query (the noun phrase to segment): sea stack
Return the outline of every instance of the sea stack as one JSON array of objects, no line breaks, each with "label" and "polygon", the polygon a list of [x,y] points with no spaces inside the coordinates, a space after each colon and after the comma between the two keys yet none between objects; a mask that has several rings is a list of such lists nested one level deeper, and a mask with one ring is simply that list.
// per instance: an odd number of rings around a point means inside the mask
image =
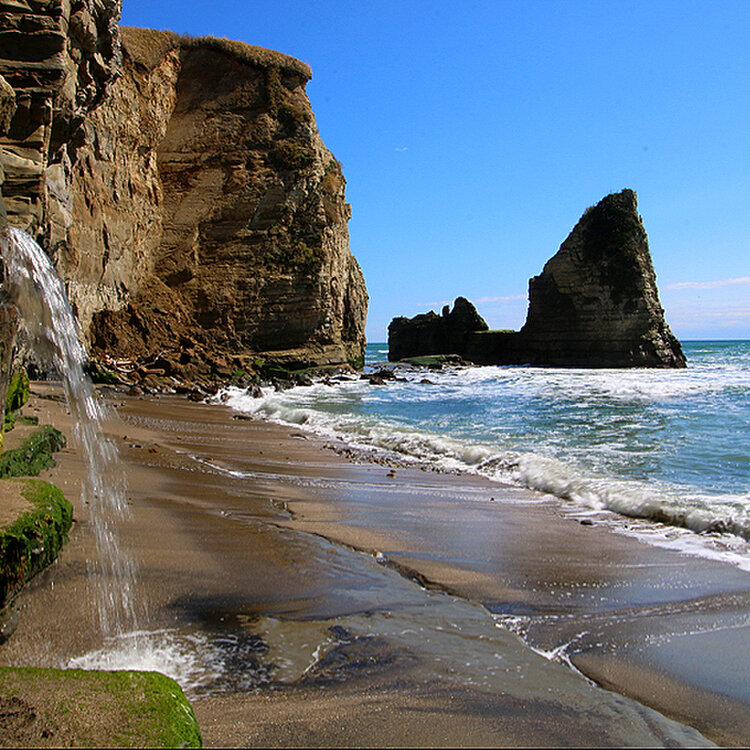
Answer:
[{"label": "sea stack", "polygon": [[403,358],[447,353],[457,353],[465,351],[468,335],[476,331],[486,331],[488,326],[471,302],[462,297],[457,297],[452,310],[446,304],[440,316],[432,311],[417,316],[411,319],[400,317],[393,319],[389,326],[389,360],[396,361]]},{"label": "sea stack", "polygon": [[637,198],[634,191],[626,189],[605,197],[596,205],[587,209],[559,250],[546,264],[541,274],[529,280],[529,314],[520,334],[530,362],[549,365],[602,367],[685,367],[685,359],[679,342],[666,324],[660,303],[646,232],[637,208]]},{"label": "sea stack", "polygon": [[527,320],[520,332],[489,331],[470,303],[460,298],[462,308],[469,305],[480,322],[472,331],[462,330],[461,336],[450,337],[434,335],[442,320],[434,313],[417,316],[413,319],[395,318],[389,328],[389,357],[394,360],[429,354],[456,354],[476,364],[523,364],[572,367],[685,367],[686,361],[679,342],[667,326],[659,299],[646,233],[637,209],[636,193],[626,189],[606,197],[585,212],[559,250],[546,264],[541,274],[530,280]]}]

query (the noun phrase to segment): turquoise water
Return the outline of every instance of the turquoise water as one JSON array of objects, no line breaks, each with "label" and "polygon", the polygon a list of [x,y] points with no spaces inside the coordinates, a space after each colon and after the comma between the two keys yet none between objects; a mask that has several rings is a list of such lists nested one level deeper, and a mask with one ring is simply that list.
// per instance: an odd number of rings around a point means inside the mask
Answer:
[{"label": "turquoise water", "polygon": [[736,541],[750,538],[750,341],[696,341],[683,343],[690,367],[685,370],[600,370],[520,367],[452,367],[437,371],[386,364],[387,348],[384,344],[367,345],[367,369],[389,366],[404,381],[375,386],[356,378],[330,386],[321,383],[255,399],[234,388],[224,395],[233,408],[308,427],[319,434],[339,437],[362,447],[393,451],[408,460],[484,474],[492,479],[537,489],[590,511],[607,511],[621,517],[649,519],[666,527],[686,529],[719,540],[724,539],[737,552]]}]

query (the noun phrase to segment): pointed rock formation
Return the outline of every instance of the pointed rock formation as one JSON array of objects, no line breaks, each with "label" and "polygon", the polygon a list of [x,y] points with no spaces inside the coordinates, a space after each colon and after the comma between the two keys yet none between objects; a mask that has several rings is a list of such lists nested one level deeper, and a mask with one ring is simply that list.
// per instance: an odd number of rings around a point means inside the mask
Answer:
[{"label": "pointed rock formation", "polygon": [[546,264],[542,273],[529,281],[529,313],[520,334],[530,362],[549,365],[611,367],[684,367],[685,359],[678,341],[667,326],[660,302],[645,229],[638,213],[636,193],[627,189],[606,197],[585,212],[557,253]]},{"label": "pointed rock formation", "polygon": [[557,253],[547,262],[542,273],[530,280],[528,318],[520,332],[487,331],[485,325],[454,339],[437,338],[432,334],[437,316],[433,313],[412,319],[396,318],[389,328],[390,358],[394,360],[423,354],[424,347],[432,350],[428,353],[457,354],[477,364],[522,364],[593,367],[685,367],[686,361],[679,342],[667,326],[659,300],[646,232],[637,210],[636,193],[628,189],[608,196],[586,211]]}]

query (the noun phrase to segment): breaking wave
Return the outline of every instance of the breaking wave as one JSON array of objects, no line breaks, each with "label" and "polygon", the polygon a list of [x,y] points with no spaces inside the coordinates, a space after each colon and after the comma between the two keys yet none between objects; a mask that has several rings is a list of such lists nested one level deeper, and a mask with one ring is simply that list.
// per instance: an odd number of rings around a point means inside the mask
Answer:
[{"label": "breaking wave", "polygon": [[492,480],[536,490],[564,500],[583,511],[603,511],[712,536],[729,535],[750,542],[750,346],[745,341],[686,346],[691,364],[689,370],[575,370],[510,367],[447,368],[436,372],[403,367],[392,368],[397,376],[379,387],[354,377],[277,392],[267,387],[259,399],[238,388],[227,388],[217,397],[232,409],[281,423],[302,426],[323,437],[342,440],[358,449],[386,451],[407,462],[427,463],[442,470],[480,474]]}]

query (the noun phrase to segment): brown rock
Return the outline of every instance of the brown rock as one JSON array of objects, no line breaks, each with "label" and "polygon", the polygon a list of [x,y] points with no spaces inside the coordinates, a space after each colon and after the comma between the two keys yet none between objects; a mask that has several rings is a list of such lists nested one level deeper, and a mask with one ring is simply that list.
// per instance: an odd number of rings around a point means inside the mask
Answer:
[{"label": "brown rock", "polygon": [[0,74],[14,90],[16,108],[8,124],[0,114],[0,168],[4,173],[3,193],[10,224],[30,232],[53,253],[58,243],[66,240],[72,222],[72,171],[77,149],[83,141],[81,126],[85,115],[103,99],[119,70],[120,56],[118,22],[121,3],[117,0],[82,0],[72,3],[58,2],[3,2],[0,6]]},{"label": "brown rock", "polygon": [[197,373],[208,374],[206,355],[219,353],[252,360],[259,354],[288,368],[363,363],[367,295],[362,274],[348,247],[349,208],[339,164],[321,142],[304,88],[311,74],[308,66],[286,55],[228,40],[182,38],[167,32],[123,28],[124,55],[116,23],[121,5],[114,0],[79,0],[74,3],[0,3],[0,72],[13,88],[17,107],[7,135],[0,138],[0,165],[7,176],[3,187],[11,224],[30,231],[53,256],[89,344],[99,353],[135,358],[175,349],[184,340],[191,350],[158,369],[176,373],[189,361]]},{"label": "brown rock", "polygon": [[[11,122],[16,110],[15,96],[15,92],[11,85],[6,81],[4,77],[0,75],[0,135],[4,135],[8,131]],[[0,178],[0,184],[3,182]]]},{"label": "brown rock", "polygon": [[[106,103],[85,122],[92,146],[82,148],[76,173],[75,214],[89,217],[77,224],[69,245],[60,254],[59,269],[71,283],[72,294],[84,328],[96,350],[122,354],[163,349],[181,338],[208,340],[211,351],[247,355],[258,354],[291,368],[363,362],[367,294],[360,268],[348,249],[349,212],[340,166],[320,141],[304,86],[310,75],[307,66],[285,55],[223,40],[187,40],[165,32],[123,28],[124,72]],[[81,255],[82,247],[96,249]],[[154,314],[157,306],[167,314]]]}]

